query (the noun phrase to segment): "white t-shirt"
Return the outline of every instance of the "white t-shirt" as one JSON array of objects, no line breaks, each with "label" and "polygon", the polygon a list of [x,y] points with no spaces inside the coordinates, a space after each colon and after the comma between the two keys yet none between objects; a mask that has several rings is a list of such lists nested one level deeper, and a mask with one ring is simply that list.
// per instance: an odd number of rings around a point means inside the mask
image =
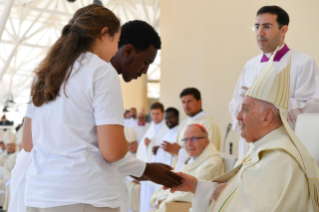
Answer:
[{"label": "white t-shirt", "polygon": [[81,55],[74,64],[74,68],[64,91],[63,83],[58,97],[53,101],[36,108],[32,103],[28,105],[26,116],[32,119],[32,130],[33,148],[31,152],[32,162],[27,174],[25,206],[44,208],[81,203],[88,204],[98,207],[108,207],[115,208],[120,206],[119,197],[120,197],[117,165],[106,161],[102,156],[99,150],[96,125],[123,125],[123,114],[124,110],[119,76],[111,64],[100,59],[97,55],[88,52]]}]

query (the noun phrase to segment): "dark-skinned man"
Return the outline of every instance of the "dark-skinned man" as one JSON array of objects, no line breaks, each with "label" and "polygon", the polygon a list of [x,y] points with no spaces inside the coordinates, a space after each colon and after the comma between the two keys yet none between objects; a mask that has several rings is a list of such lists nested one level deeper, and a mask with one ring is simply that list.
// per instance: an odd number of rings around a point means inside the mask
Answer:
[{"label": "dark-skinned man", "polygon": [[164,141],[162,147],[165,151],[177,157],[177,154],[179,159],[175,165],[174,163],[174,167],[181,167],[188,155],[186,151],[184,151],[184,145],[182,141],[181,141],[183,137],[188,125],[197,123],[202,125],[207,129],[209,141],[213,143],[217,150],[220,150],[221,145],[220,142],[220,133],[219,128],[215,121],[203,111],[202,106],[201,94],[199,90],[195,88],[186,88],[181,92],[180,96],[182,103],[183,108],[187,116],[188,116],[186,120],[180,125],[178,134],[176,140],[173,144]]},{"label": "dark-skinned man", "polygon": [[[169,129],[167,133],[163,136],[161,145],[164,145],[164,140],[165,142],[174,143],[175,141],[178,133],[179,127],[179,111],[175,108],[170,107],[165,110],[165,118],[166,124]],[[164,150],[161,146],[154,146],[153,149],[153,154],[154,154],[153,158],[153,162],[166,164],[170,166],[172,166],[173,162],[173,156],[169,153],[165,151]],[[156,190],[161,185],[156,185],[155,188]]]}]

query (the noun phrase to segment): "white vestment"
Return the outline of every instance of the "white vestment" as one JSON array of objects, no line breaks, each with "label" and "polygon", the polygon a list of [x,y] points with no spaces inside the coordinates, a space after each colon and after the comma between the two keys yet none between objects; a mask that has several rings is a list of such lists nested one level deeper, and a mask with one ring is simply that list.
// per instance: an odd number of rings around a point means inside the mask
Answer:
[{"label": "white vestment", "polygon": [[6,190],[5,188],[6,193],[5,197],[5,201],[3,205],[3,210],[8,210],[10,201],[11,193],[10,195],[11,179],[11,172],[13,169],[16,163],[16,159],[18,154],[18,152],[16,152],[14,153],[9,155],[6,161],[3,177],[3,179],[5,184]]},{"label": "white vestment", "polygon": [[[136,157],[141,160],[145,161],[146,162],[152,162],[152,160],[153,154],[152,149],[154,146],[158,146],[161,144],[164,134],[168,131],[168,127],[166,125],[164,120],[163,119],[160,123],[156,124],[153,121],[147,131],[141,140],[139,144]],[[150,144],[147,147],[145,144],[145,138],[147,138],[151,140]]]},{"label": "white vestment", "polygon": [[137,121],[137,119],[131,118],[129,119],[124,119],[124,126],[132,128],[132,127]]},{"label": "white vestment", "polygon": [[[183,163],[188,157],[188,155],[184,148],[184,144],[181,140],[184,138],[184,134],[188,126],[195,123],[203,125],[206,129],[208,133],[208,137],[210,142],[214,144],[217,150],[220,150],[221,146],[221,142],[220,131],[218,126],[213,119],[209,116],[203,111],[200,112],[192,117],[188,117],[187,119],[183,121],[179,128],[179,131],[175,142],[179,144],[182,148],[179,152],[178,161],[176,162],[180,164]],[[179,154],[182,153],[182,155]]]},{"label": "white vestment", "polygon": [[[284,126],[282,126],[271,132],[251,145],[242,163],[230,171],[214,179],[213,182],[199,181],[196,190],[193,201],[193,212],[204,211],[210,212],[221,211],[270,211],[274,212],[293,211],[313,211],[312,203],[309,194],[306,173],[303,168],[301,156],[288,134]],[[219,182],[225,182],[228,184],[220,194],[216,202],[211,199],[214,190]],[[319,171],[318,166],[315,166],[315,171],[318,175]]]},{"label": "white vestment", "polygon": [[[173,157],[170,153],[167,152],[160,146],[158,150],[156,155],[153,156],[153,162],[159,163],[163,163],[171,166],[172,165],[172,161]],[[162,139],[162,145],[163,141],[166,141],[170,143],[174,143],[176,139],[178,133],[179,127],[180,126],[176,126],[173,128],[168,130],[168,132],[164,135]]]},{"label": "white vestment", "polygon": [[135,131],[137,134],[137,142],[140,143],[143,137],[147,131],[150,125],[149,123],[145,122],[144,126],[138,125],[138,122],[137,122],[130,127],[134,130],[135,130]]},{"label": "white vestment", "polygon": [[[293,130],[294,130],[297,117],[300,113],[319,113],[319,93],[318,86],[316,82],[316,77],[318,77],[319,71],[317,64],[312,57],[296,51],[291,50],[291,62],[290,85],[290,94],[288,114],[288,122]],[[241,94],[245,91],[241,88],[244,86],[249,88],[253,83],[266,64],[266,62],[261,62],[263,54],[261,54],[246,63],[238,80],[234,91],[233,98],[229,105],[229,111],[232,116],[232,121],[234,132],[240,135],[240,128],[236,118],[240,110],[243,98]],[[279,61],[273,61],[274,67],[278,72],[279,71],[286,66],[289,54],[286,53]],[[242,158],[248,149],[248,144],[242,137],[239,142],[238,155],[238,159]]]},{"label": "white vestment", "polygon": [[31,156],[30,152],[26,152],[23,148],[17,156],[16,163],[12,171],[11,184],[10,183],[11,195],[11,200],[9,206],[9,211],[16,212],[25,212],[24,198],[25,194],[26,175],[29,167],[31,163]]},{"label": "white vestment", "polygon": [[[168,131],[168,127],[166,125],[164,120],[158,124],[154,124],[154,122],[152,122],[148,130],[144,136],[139,144],[137,154],[137,158],[146,162],[152,162],[153,154],[152,150],[154,146],[158,146],[161,144],[164,134]],[[140,199],[140,212],[146,212],[152,209],[149,204],[149,202],[150,198],[155,190],[155,187],[150,183],[145,181],[141,181],[140,184],[141,188]],[[151,141],[150,143],[147,147],[144,142],[145,138],[149,138]]]},{"label": "white vestment", "polygon": [[[184,165],[180,171],[196,177],[198,179],[207,180],[211,180],[220,175],[224,172],[224,166],[223,161],[215,147],[211,142],[203,151],[199,156],[197,156],[190,164],[190,157],[186,160]],[[193,194],[190,192],[178,192],[172,193],[168,190],[163,190],[161,186],[153,195],[151,199],[150,204],[153,206],[156,200],[166,196],[165,200],[163,200],[158,209],[152,210],[158,212],[165,212],[166,209],[165,204],[169,202],[173,202],[177,201],[182,202],[192,202]]]}]

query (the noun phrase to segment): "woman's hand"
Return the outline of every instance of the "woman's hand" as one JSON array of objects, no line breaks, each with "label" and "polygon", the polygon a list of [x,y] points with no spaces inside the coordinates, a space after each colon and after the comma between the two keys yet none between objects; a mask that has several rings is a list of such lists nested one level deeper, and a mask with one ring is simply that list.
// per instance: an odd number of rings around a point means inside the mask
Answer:
[{"label": "woman's hand", "polygon": [[[198,181],[196,177],[192,176],[182,172],[176,172],[176,174],[180,176],[183,180],[183,181],[182,185],[177,187],[171,188],[170,192],[171,191],[173,194],[175,191],[190,192],[195,193]],[[170,188],[164,187],[164,191],[165,190]]]}]

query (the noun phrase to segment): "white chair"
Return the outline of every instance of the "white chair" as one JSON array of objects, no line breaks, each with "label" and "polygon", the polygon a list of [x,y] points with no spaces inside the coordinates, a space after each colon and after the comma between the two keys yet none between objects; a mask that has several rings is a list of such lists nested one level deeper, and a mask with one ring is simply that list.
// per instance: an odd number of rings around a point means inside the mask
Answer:
[{"label": "white chair", "polygon": [[302,114],[298,115],[296,123],[295,132],[296,134],[312,156],[315,160],[318,165],[319,165],[319,114],[303,113],[305,114]]},{"label": "white chair", "polygon": [[236,162],[238,158],[235,156],[228,154],[224,153],[220,153],[220,157],[223,159],[225,172],[226,172],[234,168]]}]

